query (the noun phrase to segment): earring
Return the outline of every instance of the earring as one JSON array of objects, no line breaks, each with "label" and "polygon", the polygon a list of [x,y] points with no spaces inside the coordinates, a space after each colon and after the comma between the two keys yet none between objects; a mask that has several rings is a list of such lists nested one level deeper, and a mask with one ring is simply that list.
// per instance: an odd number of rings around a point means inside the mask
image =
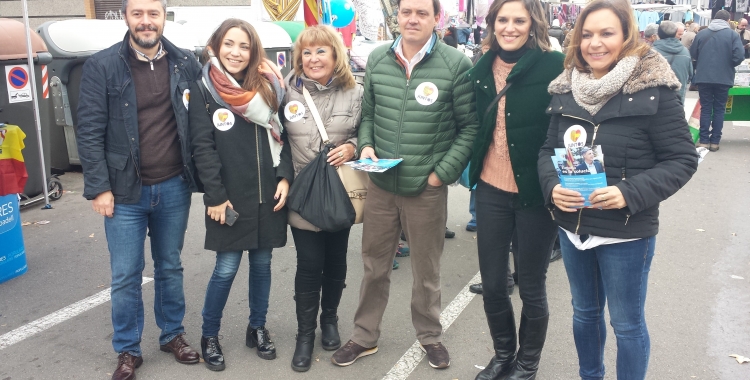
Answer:
[{"label": "earring", "polygon": [[533,31],[532,34],[531,32],[529,36],[532,37],[534,36]]}]

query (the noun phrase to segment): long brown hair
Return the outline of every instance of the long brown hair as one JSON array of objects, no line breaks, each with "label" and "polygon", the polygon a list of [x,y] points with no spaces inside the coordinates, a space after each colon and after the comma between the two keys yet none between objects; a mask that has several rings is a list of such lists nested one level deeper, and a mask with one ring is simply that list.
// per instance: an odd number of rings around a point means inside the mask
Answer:
[{"label": "long brown hair", "polygon": [[[353,88],[356,84],[353,74],[351,73],[347,51],[343,43],[341,38],[335,30],[329,26],[323,25],[315,25],[304,29],[298,36],[294,45],[293,58],[293,65],[296,77],[303,75],[302,50],[307,47],[316,45],[323,46],[331,46],[333,51],[334,61],[334,71],[335,83],[345,89]],[[326,85],[324,82],[320,84]]]},{"label": "long brown hair", "polygon": [[621,23],[623,35],[625,39],[621,52],[613,66],[623,58],[629,56],[635,56],[642,57],[650,51],[650,47],[641,41],[639,31],[629,2],[622,0],[596,0],[586,5],[576,22],[571,40],[569,45],[564,63],[565,68],[575,68],[580,72],[589,72],[590,70],[580,50],[582,35],[582,30],[586,19],[590,14],[599,10],[607,9],[614,13]]},{"label": "long brown hair", "polygon": [[[206,45],[208,49],[204,52],[204,58],[206,62],[210,62],[210,57],[211,51],[218,58],[222,43],[228,31],[233,28],[237,28],[243,31],[248,35],[250,44],[249,50],[250,54],[249,59],[249,63],[245,71],[244,79],[240,86],[247,91],[257,91],[268,105],[274,110],[278,109],[279,105],[275,92],[268,79],[258,71],[261,64],[266,56],[264,48],[256,31],[252,25],[246,21],[233,18],[224,21],[211,36]],[[219,59],[220,65],[225,69]]]},{"label": "long brown hair", "polygon": [[485,39],[491,50],[496,51],[500,49],[499,44],[495,35],[495,23],[499,12],[503,5],[513,1],[517,1],[521,2],[530,15],[531,21],[530,35],[525,45],[529,48],[533,49],[538,47],[544,51],[553,51],[549,39],[548,29],[546,25],[546,17],[539,0],[495,0],[490,7],[486,18],[487,22],[487,36]]}]

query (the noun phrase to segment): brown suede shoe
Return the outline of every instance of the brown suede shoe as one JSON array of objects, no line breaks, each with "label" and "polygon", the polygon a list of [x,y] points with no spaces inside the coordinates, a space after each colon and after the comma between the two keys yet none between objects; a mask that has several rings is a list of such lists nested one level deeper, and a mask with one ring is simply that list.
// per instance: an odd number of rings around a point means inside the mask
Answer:
[{"label": "brown suede shoe", "polygon": [[140,357],[134,356],[126,352],[123,352],[118,357],[118,366],[111,378],[113,380],[136,380],[135,369],[137,368],[143,363],[143,359]]},{"label": "brown suede shoe", "polygon": [[165,345],[160,345],[160,350],[166,352],[172,352],[177,362],[184,364],[196,364],[201,360],[198,352],[192,349],[184,339],[183,334],[178,335]]},{"label": "brown suede shoe", "polygon": [[346,344],[337,350],[331,358],[332,363],[338,366],[348,366],[354,363],[359,358],[373,354],[378,351],[378,347],[366,348],[359,345],[351,340],[349,340]]},{"label": "brown suede shoe", "polygon": [[718,151],[720,147],[719,148],[719,144],[715,144],[711,143],[709,147],[708,146],[709,151],[714,152]]},{"label": "brown suede shoe", "polygon": [[426,353],[429,361],[430,366],[437,369],[444,369],[450,367],[450,359],[449,354],[446,348],[440,343],[434,343],[436,344],[421,345],[420,343],[420,348]]}]

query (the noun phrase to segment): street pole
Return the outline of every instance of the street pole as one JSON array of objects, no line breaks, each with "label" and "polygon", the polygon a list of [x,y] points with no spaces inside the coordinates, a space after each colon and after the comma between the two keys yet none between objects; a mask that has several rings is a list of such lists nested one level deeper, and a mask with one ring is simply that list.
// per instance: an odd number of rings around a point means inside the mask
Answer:
[{"label": "street pole", "polygon": [[44,191],[45,205],[42,209],[51,209],[52,207],[49,200],[49,193],[44,156],[44,149],[43,145],[39,109],[37,90],[34,61],[33,60],[32,44],[31,42],[27,0],[22,0],[27,50],[27,56],[31,86],[31,91],[33,107],[37,132],[37,140],[39,149],[40,163],[42,171]]}]

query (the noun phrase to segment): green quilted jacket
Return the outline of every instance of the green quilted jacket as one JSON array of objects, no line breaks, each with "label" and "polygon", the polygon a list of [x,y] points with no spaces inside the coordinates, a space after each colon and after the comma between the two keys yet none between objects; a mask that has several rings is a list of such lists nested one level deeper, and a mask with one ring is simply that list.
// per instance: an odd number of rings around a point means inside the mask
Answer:
[{"label": "green quilted jacket", "polygon": [[370,173],[370,180],[382,189],[401,196],[417,196],[426,188],[428,175],[433,172],[446,184],[456,181],[469,161],[478,124],[476,117],[473,87],[465,74],[471,67],[471,62],[466,56],[454,48],[442,43],[436,43],[437,39],[433,34],[433,39],[425,57],[412,70],[411,76],[407,79],[405,69],[397,58],[394,50],[400,40],[396,40],[393,45],[377,47],[369,56],[366,69],[362,110],[362,119],[359,130],[359,149],[369,146],[373,147],[378,158],[404,158],[399,165],[383,173]]},{"label": "green quilted jacket", "polygon": [[[551,117],[545,113],[552,97],[547,90],[549,85],[563,70],[564,55],[558,52],[544,52],[538,48],[527,51],[512,69],[506,81],[513,84],[506,93],[506,113],[505,117],[507,141],[512,167],[519,193],[514,199],[514,206],[521,208],[527,208],[544,204],[537,168],[539,151],[546,139]],[[470,186],[474,186],[478,181],[482,171],[485,156],[494,137],[497,115],[497,104],[489,105],[501,89],[496,89],[492,66],[497,54],[491,50],[482,56],[468,75],[476,92],[477,114],[480,126],[475,142],[469,172]],[[486,112],[491,105],[490,112]]]}]

